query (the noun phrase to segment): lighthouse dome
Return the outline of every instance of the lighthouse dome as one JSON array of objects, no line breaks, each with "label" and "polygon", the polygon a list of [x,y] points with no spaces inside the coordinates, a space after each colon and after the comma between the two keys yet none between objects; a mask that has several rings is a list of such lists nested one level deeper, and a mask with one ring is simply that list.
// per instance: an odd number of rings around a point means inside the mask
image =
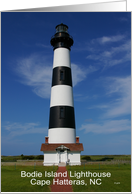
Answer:
[{"label": "lighthouse dome", "polygon": [[54,50],[61,47],[66,48],[68,48],[70,51],[70,48],[73,44],[73,38],[69,35],[68,30],[68,26],[62,23],[56,26],[56,31],[55,35],[51,37],[51,41],[50,42],[51,44],[54,48]]},{"label": "lighthouse dome", "polygon": [[56,33],[60,32],[64,32],[68,33],[68,26],[62,23],[56,26]]}]

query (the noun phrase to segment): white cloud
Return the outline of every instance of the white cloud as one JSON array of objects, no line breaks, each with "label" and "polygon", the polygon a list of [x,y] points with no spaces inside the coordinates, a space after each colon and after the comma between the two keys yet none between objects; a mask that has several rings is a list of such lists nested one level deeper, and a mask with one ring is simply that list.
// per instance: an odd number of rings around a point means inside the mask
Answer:
[{"label": "white cloud", "polygon": [[115,36],[104,36],[100,38],[97,38],[96,41],[97,41],[101,44],[109,43],[113,42],[117,42],[120,41],[126,37],[123,35],[117,35]]},{"label": "white cloud", "polygon": [[98,104],[93,106],[89,107],[89,109],[103,109],[103,111],[105,111],[104,115],[100,115],[100,118],[115,118],[121,116],[125,116],[131,114],[131,77],[129,76],[125,77],[112,77],[102,78],[99,80],[98,81],[105,89],[105,93],[103,96],[105,103]]},{"label": "white cloud", "polygon": [[124,39],[126,37],[123,35],[116,35],[114,36],[104,36],[99,38],[93,39],[91,40],[91,44],[96,44],[97,46],[97,44],[105,46],[103,45],[105,44],[112,43],[120,41]]},{"label": "white cloud", "polygon": [[[105,37],[94,39],[93,39],[89,45],[90,49],[90,50],[88,51],[92,53],[87,56],[87,59],[90,59],[96,61],[102,65],[106,67],[106,66],[108,67],[123,63],[131,60],[131,40],[127,40],[123,39],[126,37],[119,35],[117,36]],[[115,44],[108,45],[106,44],[104,44],[108,42],[112,42],[111,43],[117,42],[116,46]],[[99,46],[98,44],[99,42]]]},{"label": "white cloud", "polygon": [[8,137],[10,138],[23,135],[26,134],[45,134],[43,133],[48,131],[47,130],[46,128],[39,127],[39,124],[37,123],[27,123],[23,124],[19,123],[14,122],[16,123],[8,123],[2,127],[4,128],[4,129],[8,131]]},{"label": "white cloud", "polygon": [[72,72],[73,86],[77,85],[77,83],[78,83],[85,79],[87,74],[86,72],[81,69],[78,65],[72,63],[71,66]]},{"label": "white cloud", "polygon": [[25,84],[26,85],[31,86],[34,93],[35,93],[39,96],[43,98],[48,98],[50,95],[51,78],[52,72],[52,67],[50,63],[48,62],[47,58],[42,57],[44,56],[36,55],[32,55],[28,57],[23,59],[18,60],[17,66],[15,70],[17,73],[22,79],[21,78],[21,83]]},{"label": "white cloud", "polygon": [[104,113],[99,115],[99,117],[100,123],[94,124],[96,123],[88,123],[84,124],[83,123],[79,130],[84,130],[85,134],[90,132],[100,134],[106,134],[115,133],[123,131],[131,130],[131,121],[128,119],[122,119],[122,118],[131,114],[131,78],[132,77],[129,76],[125,77],[111,77],[103,78],[99,81],[106,84],[102,85],[105,87],[105,95],[103,98],[105,102],[105,103],[100,104],[92,106],[88,109],[103,109]]},{"label": "white cloud", "polygon": [[106,91],[107,89],[107,95],[117,95],[117,97],[115,97],[115,101],[114,102],[110,104],[110,106],[105,114],[105,117],[115,117],[123,115],[127,115],[131,113],[131,78],[129,75],[128,77],[122,78],[112,77],[114,78],[107,78],[107,83],[111,83],[112,84],[107,84]]},{"label": "white cloud", "polygon": [[99,70],[93,66],[89,65],[90,66],[86,69],[87,68],[84,69],[79,66],[79,65],[73,63],[71,64],[72,74],[73,82],[73,86],[77,85],[78,83],[84,80],[87,76],[89,74],[93,72]]},{"label": "white cloud", "polygon": [[83,124],[79,130],[84,130],[85,133],[89,133],[90,132],[99,134],[103,133],[104,134],[113,133],[129,130],[131,129],[131,122],[127,119],[123,119],[125,120],[113,120],[109,121],[109,120],[104,121],[104,123],[102,124]]},{"label": "white cloud", "polygon": [[102,109],[106,109],[110,106],[109,105],[103,104],[99,105],[95,105],[91,107],[87,108],[90,109],[97,109],[95,108]]}]

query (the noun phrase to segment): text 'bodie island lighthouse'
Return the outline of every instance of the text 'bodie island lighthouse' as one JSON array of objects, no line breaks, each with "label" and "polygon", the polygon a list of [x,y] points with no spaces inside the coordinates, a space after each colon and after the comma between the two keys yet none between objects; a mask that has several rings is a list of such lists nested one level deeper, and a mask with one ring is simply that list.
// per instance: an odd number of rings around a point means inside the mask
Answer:
[{"label": "text 'bodie island lighthouse'", "polygon": [[41,144],[41,149],[44,153],[44,160],[43,165],[48,166],[53,165],[57,165],[61,163],[72,165],[81,165],[80,158],[80,154],[82,150],[83,152],[83,147],[82,143],[79,143],[79,136],[76,137],[75,119],[74,110],[73,94],[72,83],[71,66],[70,57],[70,48],[73,44],[73,39],[68,33],[68,26],[61,23],[61,24],[56,26],[56,34],[52,37],[50,42],[53,47],[54,51],[53,67],[52,80],[51,94],[50,105],[49,126],[48,133],[48,137],[45,137],[45,143]]}]

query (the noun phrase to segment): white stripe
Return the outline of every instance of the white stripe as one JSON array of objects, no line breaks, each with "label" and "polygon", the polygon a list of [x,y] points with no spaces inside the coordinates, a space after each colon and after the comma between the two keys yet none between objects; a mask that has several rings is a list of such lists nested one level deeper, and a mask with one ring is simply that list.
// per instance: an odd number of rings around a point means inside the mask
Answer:
[{"label": "white stripe", "polygon": [[54,50],[54,55],[53,64],[53,68],[57,67],[58,66],[63,66],[70,67],[71,69],[70,57],[70,53],[69,49],[65,48],[58,48]]},{"label": "white stripe", "polygon": [[75,143],[76,139],[75,141],[76,133],[75,129],[71,128],[53,128],[48,130],[49,143]]},{"label": "white stripe", "polygon": [[50,107],[54,106],[58,106],[62,105],[67,106],[72,106],[72,107],[74,106],[73,99],[73,94],[72,87],[67,85],[55,85],[57,86],[53,86],[51,89],[51,94]]}]

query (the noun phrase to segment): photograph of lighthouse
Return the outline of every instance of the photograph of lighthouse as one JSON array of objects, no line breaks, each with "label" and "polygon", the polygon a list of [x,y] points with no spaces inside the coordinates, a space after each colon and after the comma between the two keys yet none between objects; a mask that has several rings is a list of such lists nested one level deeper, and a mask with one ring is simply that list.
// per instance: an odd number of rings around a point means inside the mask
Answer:
[{"label": "photograph of lighthouse", "polygon": [[73,39],[68,33],[68,26],[62,23],[56,26],[56,33],[51,39],[51,44],[54,48],[54,52],[52,82],[51,96],[50,111],[49,126],[48,137],[44,138],[46,139],[45,144],[42,144],[41,151],[44,151],[44,165],[64,165],[68,164],[73,165],[80,165],[81,163],[80,158],[80,154],[83,149],[83,145],[79,143],[79,136],[76,137],[75,121],[74,108],[73,98],[72,83],[71,71],[70,52],[70,48],[73,44]]},{"label": "photograph of lighthouse", "polygon": [[[67,192],[67,187],[64,186],[70,185],[69,191],[76,192],[131,192],[131,78],[131,13],[127,12],[2,12],[1,15],[1,162],[2,192],[54,192],[53,185],[54,183],[62,186],[61,188]],[[59,175],[65,180],[57,179]],[[66,170],[59,171],[62,167]]]}]

